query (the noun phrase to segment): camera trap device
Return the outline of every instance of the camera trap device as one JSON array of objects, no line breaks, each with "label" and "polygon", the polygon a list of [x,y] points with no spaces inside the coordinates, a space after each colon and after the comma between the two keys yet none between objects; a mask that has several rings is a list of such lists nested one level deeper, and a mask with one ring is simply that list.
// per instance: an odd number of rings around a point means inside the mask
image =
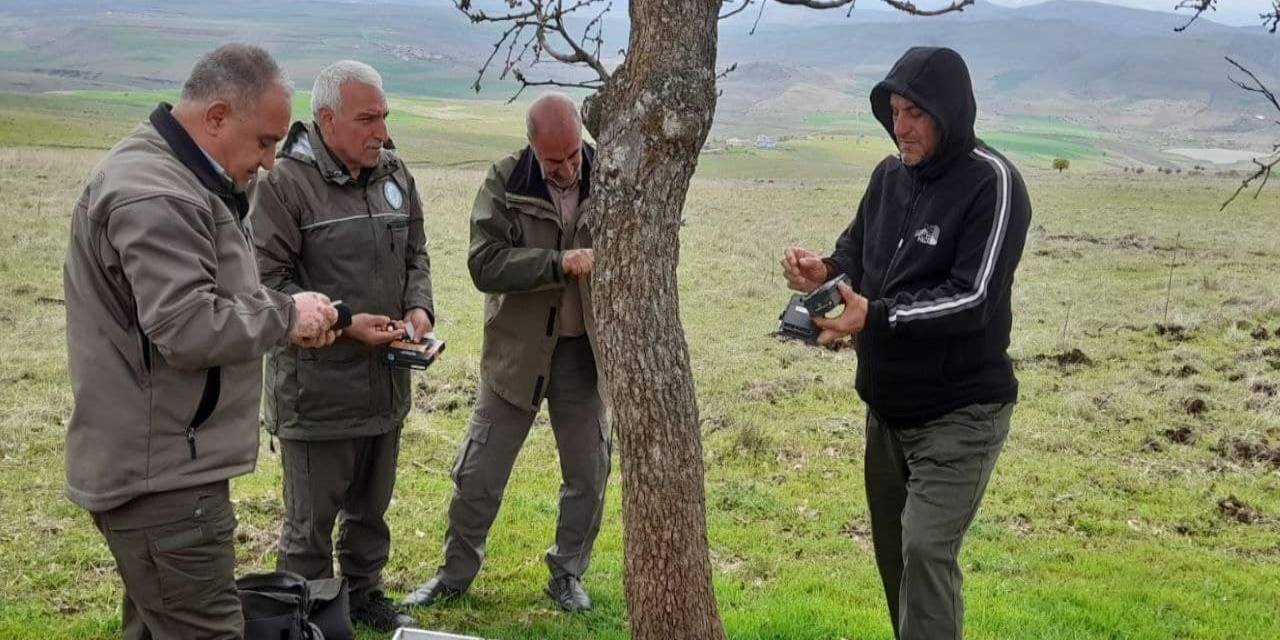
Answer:
[{"label": "camera trap device", "polygon": [[840,283],[850,284],[850,280],[847,275],[841,274],[825,283],[807,295],[793,294],[779,317],[779,326],[776,334],[781,338],[799,340],[809,344],[816,344],[819,332],[813,321],[813,317],[822,317],[843,303],[843,299],[838,289]]},{"label": "camera trap device", "polygon": [[822,317],[845,302],[838,289],[839,285],[843,283],[848,286],[852,286],[851,281],[847,275],[842,273],[826,282],[803,298],[803,305],[808,310],[810,317]]},{"label": "camera trap device", "polygon": [[446,341],[427,336],[420,342],[412,342],[399,340],[391,342],[387,348],[386,358],[390,366],[397,368],[424,370],[430,366],[445,349]]}]

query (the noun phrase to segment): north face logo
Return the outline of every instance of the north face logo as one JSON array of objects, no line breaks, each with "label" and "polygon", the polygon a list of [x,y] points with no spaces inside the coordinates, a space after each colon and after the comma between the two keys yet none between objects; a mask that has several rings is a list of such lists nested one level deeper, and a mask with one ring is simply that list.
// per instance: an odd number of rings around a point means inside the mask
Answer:
[{"label": "north face logo", "polygon": [[936,225],[928,225],[916,231],[914,237],[919,243],[931,246],[936,246],[939,240],[940,232],[940,228]]}]

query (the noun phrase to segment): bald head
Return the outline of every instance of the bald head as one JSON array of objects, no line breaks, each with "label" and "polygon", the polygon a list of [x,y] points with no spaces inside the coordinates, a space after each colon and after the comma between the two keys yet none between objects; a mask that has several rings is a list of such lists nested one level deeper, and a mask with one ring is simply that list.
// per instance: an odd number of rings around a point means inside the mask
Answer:
[{"label": "bald head", "polygon": [[566,95],[552,92],[541,95],[529,107],[526,120],[528,140],[540,164],[544,179],[560,188],[568,188],[577,182],[581,166],[581,135],[582,123],[576,103]]},{"label": "bald head", "polygon": [[537,136],[576,136],[580,138],[582,124],[578,108],[575,102],[565,94],[556,92],[549,92],[541,95],[532,102],[527,112],[526,122],[528,139],[532,142]]}]

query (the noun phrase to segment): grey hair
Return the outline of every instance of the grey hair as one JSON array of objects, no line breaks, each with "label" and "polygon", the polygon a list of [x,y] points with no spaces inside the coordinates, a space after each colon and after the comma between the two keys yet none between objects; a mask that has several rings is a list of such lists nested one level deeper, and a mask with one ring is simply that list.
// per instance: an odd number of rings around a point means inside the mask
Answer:
[{"label": "grey hair", "polygon": [[370,65],[354,60],[341,60],[323,68],[315,78],[311,98],[311,109],[313,117],[318,118],[320,110],[327,108],[336,112],[341,108],[340,87],[347,82],[356,82],[374,87],[381,92],[383,88],[382,76]]},{"label": "grey hair", "polygon": [[581,115],[576,102],[569,95],[559,92],[551,91],[542,94],[531,103],[526,113],[526,127],[527,137],[531,142],[535,134],[535,122],[534,113],[542,106],[551,103],[557,103],[567,108],[573,114],[573,118],[580,132],[583,124]]},{"label": "grey hair", "polygon": [[197,61],[183,87],[181,97],[183,101],[204,102],[223,100],[240,105],[259,97],[270,88],[279,87],[292,95],[292,82],[268,52],[257,46],[231,42],[204,55]]}]

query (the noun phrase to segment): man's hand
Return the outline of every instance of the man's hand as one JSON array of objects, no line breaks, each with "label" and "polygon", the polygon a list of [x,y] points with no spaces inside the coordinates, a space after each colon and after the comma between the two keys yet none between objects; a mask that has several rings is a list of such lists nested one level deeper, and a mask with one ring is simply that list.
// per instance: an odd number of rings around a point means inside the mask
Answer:
[{"label": "man's hand", "polygon": [[593,269],[594,258],[592,249],[572,249],[562,253],[562,268],[566,276],[580,278],[590,275]]},{"label": "man's hand", "polygon": [[829,346],[845,336],[855,335],[862,331],[865,326],[868,308],[868,300],[864,297],[855,293],[848,285],[840,283],[838,289],[844,301],[844,310],[840,315],[834,318],[814,318],[813,323],[822,330],[818,338],[819,345]]},{"label": "man's hand", "polygon": [[307,349],[317,349],[327,347],[333,344],[342,331],[339,330],[327,330],[317,337],[311,338],[299,338],[293,341],[293,344],[299,347]]},{"label": "man's hand", "polygon": [[423,341],[426,335],[434,329],[428,313],[425,309],[418,307],[409,310],[403,321],[412,325],[414,339],[419,342]]},{"label": "man's hand", "polygon": [[343,334],[368,346],[379,346],[403,338],[405,334],[403,328],[398,327],[388,316],[361,313],[353,315],[351,325],[343,331]]},{"label": "man's hand", "polygon": [[800,247],[792,247],[787,249],[781,262],[784,275],[791,289],[805,293],[811,292],[825,282],[831,277],[828,266],[816,253]]},{"label": "man's hand", "polygon": [[338,313],[327,296],[314,292],[302,292],[294,295],[294,315],[289,334],[289,341],[293,344],[306,348],[316,348],[329,345],[336,339],[338,332],[332,328],[338,320]]}]

